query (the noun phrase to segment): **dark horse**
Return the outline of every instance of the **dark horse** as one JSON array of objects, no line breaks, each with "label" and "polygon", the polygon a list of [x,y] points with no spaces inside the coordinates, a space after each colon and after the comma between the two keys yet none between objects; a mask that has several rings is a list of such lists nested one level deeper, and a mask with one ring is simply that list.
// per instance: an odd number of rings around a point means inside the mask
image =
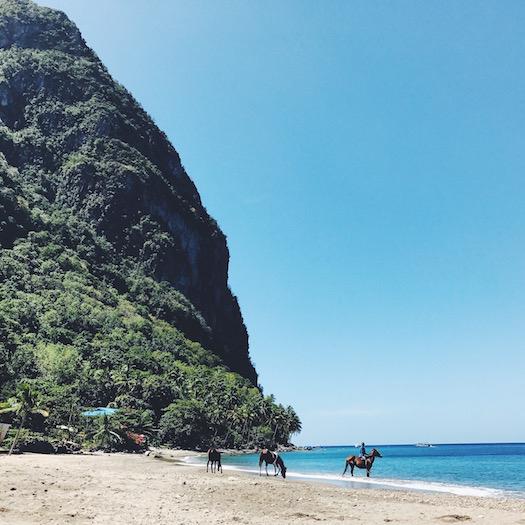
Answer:
[{"label": "dark horse", "polygon": [[346,460],[345,467],[344,471],[342,475],[344,476],[349,466],[350,467],[352,477],[354,472],[354,467],[362,469],[366,469],[367,477],[370,477],[370,471],[376,457],[383,457],[377,449],[373,448],[370,453],[366,455],[365,460],[359,456],[349,456]]},{"label": "dark horse", "polygon": [[277,476],[281,472],[282,477],[286,479],[286,468],[282,459],[278,454],[267,449],[263,449],[260,455],[259,460],[260,476],[261,472],[262,463],[265,462],[265,468],[267,477],[268,475],[268,464],[272,464],[274,467],[274,475]]},{"label": "dark horse", "polygon": [[208,453],[207,472],[211,462],[211,472],[214,473],[219,469],[222,474],[221,453],[215,448],[209,448]]}]

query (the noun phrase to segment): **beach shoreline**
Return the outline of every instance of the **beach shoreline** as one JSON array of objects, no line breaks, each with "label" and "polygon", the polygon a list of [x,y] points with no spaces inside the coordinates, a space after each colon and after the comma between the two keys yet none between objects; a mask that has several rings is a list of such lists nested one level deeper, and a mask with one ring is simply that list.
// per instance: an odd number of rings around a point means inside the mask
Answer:
[{"label": "beach shoreline", "polygon": [[[515,491],[482,485],[455,483],[445,481],[405,478],[393,478],[372,476],[368,478],[358,472],[354,478],[349,475],[344,477],[340,474],[303,471],[296,471],[288,468],[287,479],[298,480],[313,483],[318,483],[356,490],[388,490],[413,492],[422,494],[431,493],[441,493],[465,496],[485,497],[503,499],[519,499],[525,502],[525,492]],[[235,472],[240,472],[250,475],[259,475],[259,470],[257,464],[257,455],[255,451],[240,451],[223,450],[223,469]],[[188,451],[182,455],[181,461],[191,466],[201,466],[206,463],[206,453]],[[233,465],[227,460],[228,456],[238,456],[241,455],[253,455],[253,464]],[[161,455],[170,453],[170,449],[156,449],[155,454]],[[271,466],[269,472],[273,472]]]},{"label": "beach shoreline", "polygon": [[142,523],[165,524],[296,523],[307,524],[322,521],[326,523],[358,522],[370,524],[399,523],[434,524],[438,523],[525,524],[525,501],[516,499],[501,499],[381,489],[355,490],[326,484],[262,476],[258,477],[235,470],[225,470],[223,475],[207,473],[204,467],[199,468],[185,464],[184,459],[199,453],[191,451],[164,451],[160,454],[141,455],[107,454],[50,456],[27,454],[0,458],[0,523],[8,525],[92,524],[138,524]]}]

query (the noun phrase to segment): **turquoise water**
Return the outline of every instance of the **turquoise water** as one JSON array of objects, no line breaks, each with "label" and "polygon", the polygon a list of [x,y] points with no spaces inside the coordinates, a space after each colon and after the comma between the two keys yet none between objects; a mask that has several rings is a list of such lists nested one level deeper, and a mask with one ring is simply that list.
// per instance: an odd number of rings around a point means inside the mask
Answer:
[{"label": "turquoise water", "polygon": [[[349,472],[342,478],[346,456],[358,454],[358,449],[354,447],[320,447],[310,451],[299,451],[280,453],[288,469],[287,476],[329,482],[352,487],[383,487],[404,489],[427,490],[469,495],[490,496],[510,496],[525,497],[525,443],[519,444],[451,444],[435,445],[430,448],[420,448],[413,445],[370,445],[367,450],[375,446],[384,457],[375,459],[372,471],[372,477],[367,480],[364,470],[355,469],[354,478],[350,477]],[[258,473],[258,455],[251,454],[236,456],[223,456],[223,465]],[[269,472],[273,473],[273,467],[269,466]]]}]

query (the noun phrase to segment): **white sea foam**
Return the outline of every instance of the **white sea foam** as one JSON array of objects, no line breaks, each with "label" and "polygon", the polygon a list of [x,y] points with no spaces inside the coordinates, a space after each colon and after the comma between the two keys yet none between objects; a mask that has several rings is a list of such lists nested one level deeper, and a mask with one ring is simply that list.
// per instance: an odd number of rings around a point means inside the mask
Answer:
[{"label": "white sea foam", "polygon": [[341,483],[354,487],[371,488],[390,488],[408,490],[442,492],[466,496],[489,497],[501,497],[504,493],[500,490],[483,487],[477,487],[436,482],[416,480],[388,479],[389,478],[348,478],[335,475],[325,474],[303,474],[287,472],[287,476],[299,478]]},{"label": "white sea foam", "polygon": [[[509,494],[501,490],[484,487],[478,487],[429,481],[377,478],[343,477],[335,474],[307,473],[293,472],[287,469],[287,477],[335,484],[352,488],[386,488],[400,490],[410,490],[417,491],[446,493],[465,496],[486,497],[491,497],[495,498],[508,496]],[[243,472],[253,474],[259,474],[259,470],[235,466],[222,465],[224,470]],[[198,459],[194,457],[183,458],[190,466],[202,467],[203,463]],[[269,467],[269,472],[271,476],[273,473],[273,468]]]}]

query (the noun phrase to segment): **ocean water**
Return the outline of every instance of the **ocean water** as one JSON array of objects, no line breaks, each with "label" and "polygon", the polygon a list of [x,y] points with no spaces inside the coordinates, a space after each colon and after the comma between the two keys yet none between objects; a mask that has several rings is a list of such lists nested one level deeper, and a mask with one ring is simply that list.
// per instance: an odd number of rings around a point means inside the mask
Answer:
[{"label": "ocean water", "polygon": [[[376,459],[371,472],[371,478],[366,479],[366,472],[356,468],[352,479],[348,471],[344,478],[341,477],[347,456],[358,454],[358,449],[353,446],[321,447],[308,451],[297,451],[280,453],[287,467],[287,477],[323,481],[353,488],[389,487],[387,488],[445,492],[465,495],[525,498],[525,442],[516,444],[438,444],[428,448],[422,448],[411,445],[367,445],[367,451],[374,447],[380,451],[383,457]],[[258,473],[258,455],[249,454],[235,456],[223,455],[223,466]],[[273,467],[269,466],[268,473],[273,474]]]}]

